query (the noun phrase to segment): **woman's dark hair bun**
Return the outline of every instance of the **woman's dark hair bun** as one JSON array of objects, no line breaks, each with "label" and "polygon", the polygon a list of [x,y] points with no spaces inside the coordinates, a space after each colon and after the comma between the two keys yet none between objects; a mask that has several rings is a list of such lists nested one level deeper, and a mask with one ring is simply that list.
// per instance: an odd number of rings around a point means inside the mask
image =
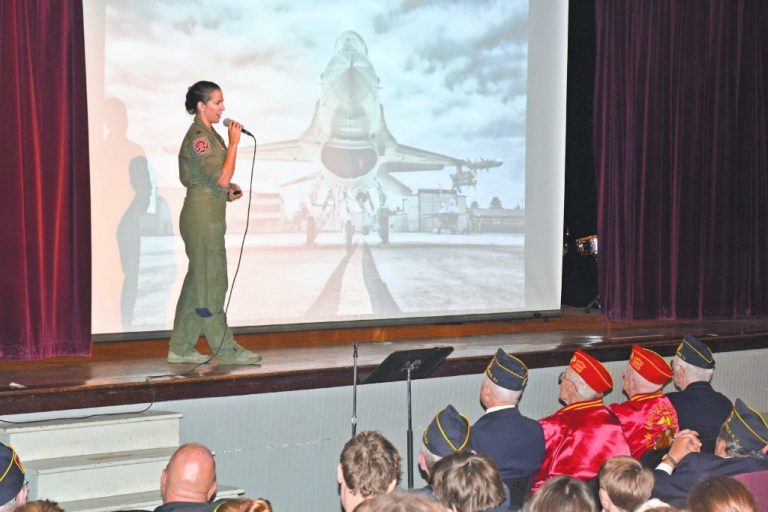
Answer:
[{"label": "woman's dark hair bun", "polygon": [[190,114],[196,114],[196,106],[199,101],[206,103],[210,98],[211,91],[220,90],[220,88],[216,83],[208,81],[199,81],[188,88],[185,101],[185,105],[186,111]]}]

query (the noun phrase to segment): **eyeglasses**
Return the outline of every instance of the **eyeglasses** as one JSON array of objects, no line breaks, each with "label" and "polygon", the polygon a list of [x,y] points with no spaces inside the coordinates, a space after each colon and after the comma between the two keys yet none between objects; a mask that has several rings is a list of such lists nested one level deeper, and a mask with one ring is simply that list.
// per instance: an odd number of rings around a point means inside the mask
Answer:
[{"label": "eyeglasses", "polygon": [[558,385],[561,385],[563,381],[567,381],[569,380],[565,378],[566,374],[566,372],[561,372],[558,376]]}]

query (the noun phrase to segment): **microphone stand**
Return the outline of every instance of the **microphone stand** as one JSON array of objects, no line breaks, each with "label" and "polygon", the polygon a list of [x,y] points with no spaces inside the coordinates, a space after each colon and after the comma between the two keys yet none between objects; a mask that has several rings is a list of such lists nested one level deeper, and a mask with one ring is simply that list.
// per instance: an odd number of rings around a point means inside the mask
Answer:
[{"label": "microphone stand", "polygon": [[413,465],[413,439],[412,416],[411,387],[411,383],[412,371],[416,370],[421,366],[421,361],[417,360],[409,363],[406,370],[407,372],[407,459],[408,467],[407,476],[408,490],[413,489],[414,484]]},{"label": "microphone stand", "polygon": [[352,437],[355,437],[356,433],[357,425],[356,404],[357,400],[357,383],[358,379],[357,376],[358,352],[359,342],[353,342],[353,393],[352,416],[351,422],[352,426]]}]

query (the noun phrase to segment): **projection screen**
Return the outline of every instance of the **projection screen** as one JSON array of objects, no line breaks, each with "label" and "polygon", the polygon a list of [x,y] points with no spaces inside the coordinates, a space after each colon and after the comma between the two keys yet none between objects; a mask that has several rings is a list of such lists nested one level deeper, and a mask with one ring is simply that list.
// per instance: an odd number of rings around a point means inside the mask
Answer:
[{"label": "projection screen", "polygon": [[[198,80],[211,80],[222,86],[227,116],[242,122],[258,139],[251,181],[254,140],[242,137],[234,179],[243,189],[245,198],[228,204],[226,241],[230,282],[235,274],[246,224],[248,229],[227,315],[231,326],[268,326],[364,320],[419,319],[557,310],[560,304],[567,22],[568,2],[530,2],[521,0],[412,2],[348,1],[222,1],[91,0],[84,2],[91,166],[93,252],[93,330],[95,334],[169,330],[187,262],[177,223],[186,192],[178,177],[178,148],[193,118],[183,110],[186,88]],[[226,127],[214,126],[226,141]]]}]

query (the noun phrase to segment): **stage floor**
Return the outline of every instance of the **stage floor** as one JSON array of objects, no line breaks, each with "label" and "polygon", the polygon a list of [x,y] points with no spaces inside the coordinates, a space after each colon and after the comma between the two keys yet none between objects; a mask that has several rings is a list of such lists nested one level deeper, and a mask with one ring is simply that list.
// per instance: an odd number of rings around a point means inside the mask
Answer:
[{"label": "stage floor", "polygon": [[[391,353],[397,350],[450,346],[455,350],[430,377],[480,373],[498,347],[519,355],[531,369],[565,365],[576,346],[586,347],[603,361],[626,360],[633,342],[651,346],[666,356],[671,356],[682,335],[691,333],[707,341],[714,352],[768,348],[768,318],[742,320],[605,323],[597,312],[585,313],[580,309],[564,309],[561,315],[547,318],[501,322],[463,323],[238,335],[241,344],[264,355],[262,364],[254,366],[222,366],[215,360],[200,367],[166,363],[167,339],[94,343],[91,357],[64,357],[35,362],[0,362],[0,408],[4,415],[22,413],[154,402],[207,397],[250,394],[352,385],[353,343],[359,341],[358,360],[360,382]],[[197,348],[206,353],[205,343],[201,341]]]}]

